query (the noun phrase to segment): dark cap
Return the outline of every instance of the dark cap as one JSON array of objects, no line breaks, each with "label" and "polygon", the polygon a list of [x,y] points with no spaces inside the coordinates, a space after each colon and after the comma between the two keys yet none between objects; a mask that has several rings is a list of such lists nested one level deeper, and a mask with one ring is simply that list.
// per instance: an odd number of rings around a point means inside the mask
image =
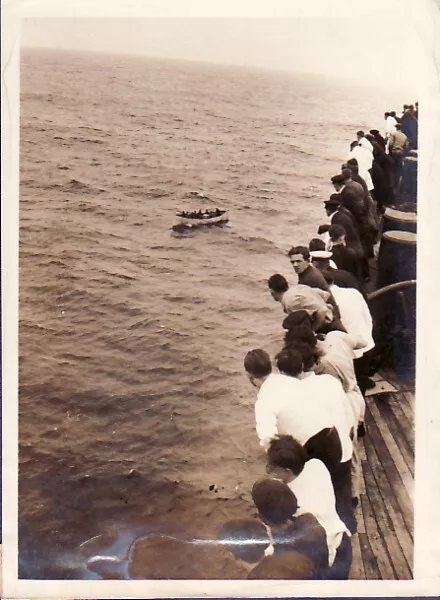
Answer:
[{"label": "dark cap", "polygon": [[291,312],[283,321],[282,326],[283,328],[288,330],[303,324],[305,323],[311,327],[311,320],[309,315],[306,310],[301,309],[296,311]]},{"label": "dark cap", "polygon": [[332,194],[329,199],[324,201],[324,204],[327,206],[339,206],[342,202],[341,196],[338,194]]},{"label": "dark cap", "polygon": [[342,184],[345,182],[346,178],[345,176],[341,174],[337,174],[331,178],[331,182],[333,183]]}]

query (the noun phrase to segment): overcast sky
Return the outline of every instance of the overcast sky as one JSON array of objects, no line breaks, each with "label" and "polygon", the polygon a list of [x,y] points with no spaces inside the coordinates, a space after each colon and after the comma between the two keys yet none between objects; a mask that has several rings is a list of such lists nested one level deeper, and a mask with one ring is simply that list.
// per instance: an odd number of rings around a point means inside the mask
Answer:
[{"label": "overcast sky", "polygon": [[119,18],[26,18],[22,24],[22,42],[23,46],[66,48],[154,56],[253,66],[352,78],[373,84],[388,85],[412,92],[415,98],[418,83],[424,76],[427,60],[421,37],[409,19],[401,19],[398,13],[390,14],[385,11],[372,11],[362,19],[346,18],[142,18],[135,19]]}]

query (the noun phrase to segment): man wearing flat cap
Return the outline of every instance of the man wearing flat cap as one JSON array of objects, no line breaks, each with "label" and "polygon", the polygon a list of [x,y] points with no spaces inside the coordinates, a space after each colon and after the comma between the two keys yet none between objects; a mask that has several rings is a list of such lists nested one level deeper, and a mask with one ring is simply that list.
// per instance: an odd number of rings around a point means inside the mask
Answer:
[{"label": "man wearing flat cap", "polygon": [[351,212],[342,205],[340,194],[332,194],[329,199],[324,202],[325,209],[330,221],[329,225],[321,225],[318,230],[319,235],[328,231],[331,224],[338,224],[345,228],[346,235],[345,240],[347,246],[353,249],[356,259],[361,260],[364,255],[364,251],[360,239],[358,227]]},{"label": "man wearing flat cap", "polygon": [[378,129],[372,129],[371,128],[370,133],[374,138],[377,143],[385,150],[386,148],[386,142],[385,138],[381,135]]},{"label": "man wearing flat cap", "polygon": [[369,272],[368,257],[370,253],[370,245],[372,251],[372,239],[369,230],[367,219],[367,208],[365,204],[364,191],[362,187],[359,183],[352,181],[350,169],[343,169],[341,174],[335,175],[331,180],[336,190],[340,194],[343,206],[350,211],[354,218],[357,228],[358,235],[363,249],[363,255],[361,261],[361,270],[363,278],[369,278]]},{"label": "man wearing flat cap", "polygon": [[336,175],[331,178],[331,181],[335,189],[341,196],[342,205],[351,212],[360,230],[362,226],[362,221],[365,215],[364,193],[361,185],[352,181],[350,169],[343,169],[341,173]]}]

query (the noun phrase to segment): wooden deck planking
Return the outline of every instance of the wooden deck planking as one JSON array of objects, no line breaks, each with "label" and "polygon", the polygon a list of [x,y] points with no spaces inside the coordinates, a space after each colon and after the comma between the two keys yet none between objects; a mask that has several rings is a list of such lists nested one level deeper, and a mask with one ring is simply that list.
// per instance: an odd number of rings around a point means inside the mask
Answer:
[{"label": "wooden deck planking", "polygon": [[[364,445],[363,438],[362,438],[358,440],[357,445],[358,453],[359,457],[359,461],[362,462],[362,460],[366,460],[366,455]],[[362,494],[366,494],[366,489],[362,469],[360,471],[360,488],[359,493]]]},{"label": "wooden deck planking", "polygon": [[[413,504],[411,499],[414,482],[414,435],[412,406],[414,402],[412,393],[405,391],[405,398],[401,392],[392,393],[387,397],[380,395],[367,398],[365,420],[367,432],[365,438],[359,439],[359,451],[362,467],[360,506],[355,510],[358,521],[358,534],[352,537],[353,563],[350,575],[351,579],[410,579],[413,575]],[[357,563],[361,557],[362,566]]]},{"label": "wooden deck planking", "polygon": [[370,436],[378,457],[386,473],[397,501],[405,523],[410,531],[413,532],[413,504],[404,486],[398,470],[388,449],[373,419],[370,416],[368,426]]},{"label": "wooden deck planking", "polygon": [[390,456],[393,464],[399,474],[408,495],[412,504],[413,500],[413,476],[409,469],[392,433],[388,425],[388,422],[383,419],[375,401],[368,398],[367,403],[369,409],[369,413],[372,417]]},{"label": "wooden deck planking", "polygon": [[364,438],[360,437],[362,438],[358,438],[357,442],[358,446],[358,451],[360,460],[366,460],[365,448],[364,447],[364,441],[363,443]]},{"label": "wooden deck planking", "polygon": [[413,409],[408,401],[405,397],[404,394],[398,394],[397,396],[398,400],[395,404],[399,406],[402,411],[405,415],[409,423],[412,424],[414,421],[414,413]]},{"label": "wooden deck planking", "polygon": [[372,470],[368,462],[364,463],[365,476],[369,491],[368,495],[377,525],[378,531],[385,546],[394,572],[394,576],[398,579],[411,579],[412,573],[407,562],[395,531],[385,503],[373,474]]},{"label": "wooden deck planking", "polygon": [[377,563],[382,579],[395,579],[395,573],[388,553],[386,544],[381,534],[376,520],[376,516],[373,511],[368,495],[361,495],[362,510],[367,534],[371,549],[376,559]]},{"label": "wooden deck planking", "polygon": [[406,383],[401,381],[397,378],[396,374],[393,370],[387,369],[382,369],[379,373],[380,376],[396,387],[399,393],[408,393],[412,394],[414,399],[414,386],[411,382]]},{"label": "wooden deck planking", "polygon": [[387,404],[392,411],[399,426],[402,429],[404,437],[409,447],[411,453],[414,455],[415,447],[415,436],[413,420],[402,408],[402,403],[399,402],[399,396],[392,393],[388,399]]},{"label": "wooden deck planking", "polygon": [[414,392],[410,391],[405,391],[403,395],[404,395],[405,399],[406,399],[414,412],[415,409],[415,396]]},{"label": "wooden deck planking", "polygon": [[[395,442],[411,474],[412,478],[414,477],[414,452],[411,448],[406,438],[406,434],[403,427],[399,423],[387,400],[385,399],[377,403],[378,408],[384,420],[386,420],[387,425],[393,436]],[[412,489],[413,487],[413,481],[412,483]]]},{"label": "wooden deck planking", "polygon": [[367,445],[368,462],[370,466],[377,486],[383,499],[389,517],[408,565],[412,572],[413,556],[413,539],[411,533],[406,526],[396,497],[388,480],[387,474],[382,465],[377,455],[372,443]]},{"label": "wooden deck planking", "polygon": [[410,422],[414,419],[414,402],[413,397],[411,400],[411,396],[409,392],[402,392],[397,394],[398,396],[399,401],[403,408],[404,408]]},{"label": "wooden deck planking", "polygon": [[[361,491],[358,505],[354,512],[355,512],[355,515],[357,523],[357,532],[360,533],[365,534],[366,530],[362,511],[362,507],[360,499],[363,495],[366,495],[366,491],[363,492]],[[365,488],[365,484],[363,484],[364,486]],[[363,475],[362,478],[363,480]]]},{"label": "wooden deck planking", "polygon": [[363,533],[358,534],[359,543],[361,550],[363,564],[365,575],[365,580],[374,580],[381,579],[381,574],[377,562],[376,558],[370,546],[369,540],[367,534]]},{"label": "wooden deck planking", "polygon": [[353,558],[349,576],[350,579],[355,579],[366,580],[366,575],[364,565],[362,558],[362,554],[360,545],[359,534],[352,535],[352,548]]}]

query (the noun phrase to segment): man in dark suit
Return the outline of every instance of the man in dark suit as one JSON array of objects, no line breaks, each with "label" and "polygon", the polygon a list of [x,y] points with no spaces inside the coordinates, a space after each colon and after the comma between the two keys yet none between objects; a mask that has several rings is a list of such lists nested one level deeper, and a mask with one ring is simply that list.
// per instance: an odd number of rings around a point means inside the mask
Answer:
[{"label": "man in dark suit", "polygon": [[[358,226],[351,212],[342,205],[342,200],[340,194],[332,194],[328,200],[324,201],[325,210],[330,220],[330,224],[337,224],[344,227],[346,234],[346,238],[345,238],[347,246],[353,249],[358,260],[361,260],[364,256],[364,251],[360,239]],[[321,225],[318,230],[319,235],[329,231],[330,225]]]},{"label": "man in dark suit", "polygon": [[363,257],[361,263],[361,271],[363,279],[368,279],[369,275],[368,256],[373,255],[373,246],[372,237],[369,230],[369,225],[367,219],[368,208],[365,203],[364,192],[362,185],[352,180],[350,169],[344,169],[342,173],[331,178],[336,191],[340,194],[343,206],[351,212],[356,222],[363,251]]},{"label": "man in dark suit", "polygon": [[342,269],[350,272],[359,277],[359,262],[353,249],[346,244],[346,232],[344,227],[338,224],[332,224],[328,231],[330,238],[332,255],[332,259],[338,268],[338,269]]},{"label": "man in dark suit", "polygon": [[364,205],[366,208],[368,201],[369,191],[367,185],[365,181],[359,174],[359,169],[358,162],[356,158],[352,158],[346,161],[348,162],[342,164],[341,170],[341,174],[344,174],[345,169],[349,169],[351,176],[351,180],[361,186],[363,191]]},{"label": "man in dark suit", "polygon": [[[332,252],[326,250],[326,245],[323,239],[315,238],[309,242],[309,249],[312,264],[325,275],[326,270],[331,270],[333,280],[338,287],[349,288],[354,288],[362,292],[360,282],[358,278],[357,266],[356,262],[350,263],[350,267],[352,267],[354,271],[345,270],[337,265],[332,259]],[[352,259],[352,250],[344,247],[344,249]],[[330,240],[332,228],[342,228],[337,225],[332,225],[329,230]],[[345,235],[345,230],[342,230]]]},{"label": "man in dark suit", "polygon": [[341,197],[341,204],[351,212],[359,228],[362,226],[362,222],[365,215],[365,211],[364,192],[362,186],[351,179],[351,172],[348,170],[343,170],[345,171],[330,178],[337,193],[339,193]]},{"label": "man in dark suit", "polygon": [[333,255],[332,251],[319,250],[315,250],[310,252],[312,264],[314,266],[324,275],[328,272],[336,285],[343,288],[353,288],[362,293],[361,286],[358,277],[351,272],[337,268],[333,268],[330,263]]},{"label": "man in dark suit", "polygon": [[375,129],[371,129],[370,132],[371,136],[372,134],[374,138],[379,145],[385,150],[386,148],[386,141],[384,137],[380,134],[379,130]]},{"label": "man in dark suit", "polygon": [[365,214],[362,222],[362,226],[360,229],[361,241],[365,238],[364,248],[366,251],[368,257],[374,256],[373,247],[378,235],[379,229],[377,215],[377,206],[368,189],[366,182],[359,174],[358,162],[354,157],[342,165],[342,174],[345,174],[345,169],[349,169],[352,182],[361,185],[363,192]]},{"label": "man in dark suit", "polygon": [[328,303],[332,305],[335,318],[339,319],[340,315],[339,310],[327,283],[325,278],[319,269],[310,263],[310,253],[307,247],[303,246],[297,246],[291,248],[288,253],[288,256],[294,270],[298,277],[298,284],[305,285],[314,288],[318,288],[328,293],[329,295]]}]

